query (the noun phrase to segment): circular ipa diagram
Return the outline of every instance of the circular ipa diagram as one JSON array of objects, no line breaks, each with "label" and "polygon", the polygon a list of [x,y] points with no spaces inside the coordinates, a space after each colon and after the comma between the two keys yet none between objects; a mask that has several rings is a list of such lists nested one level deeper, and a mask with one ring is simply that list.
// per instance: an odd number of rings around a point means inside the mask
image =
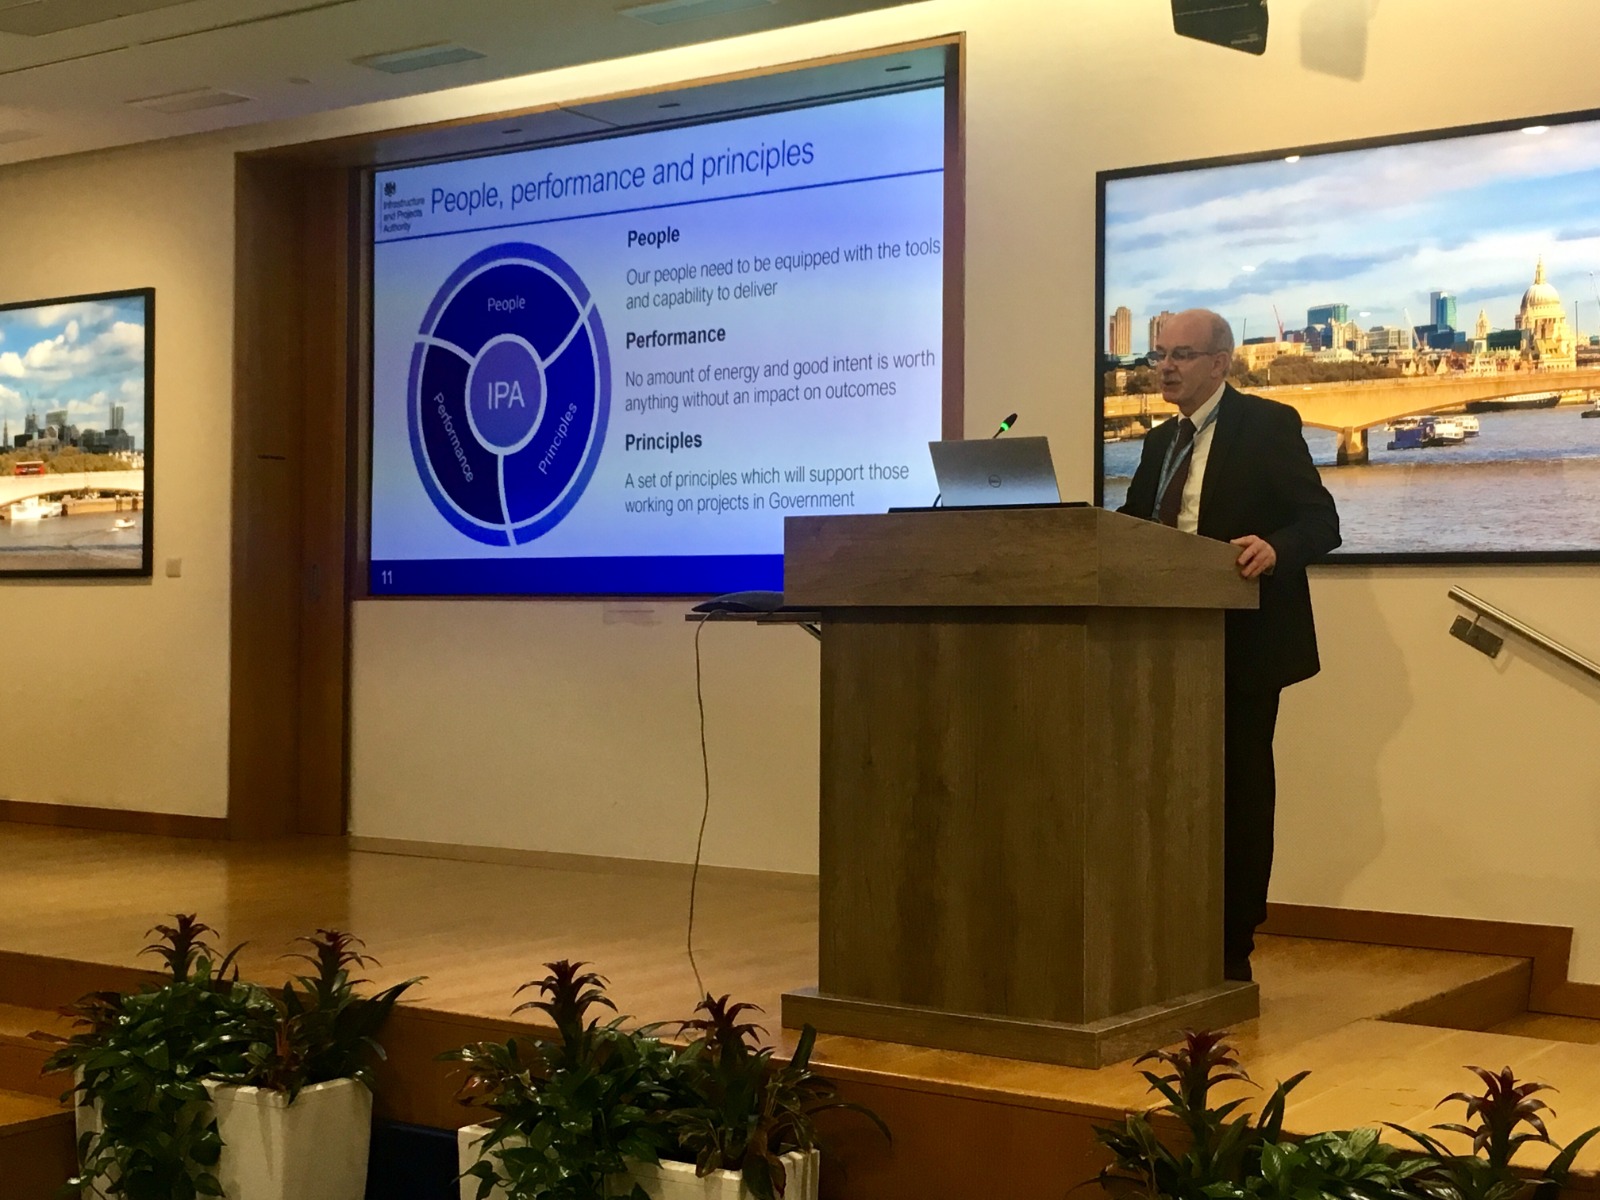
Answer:
[{"label": "circular ipa diagram", "polygon": [[512,546],[533,540],[556,526],[577,502],[592,475],[604,441],[610,402],[609,360],[601,320],[585,285],[567,262],[540,246],[513,243],[490,247],[460,265],[436,294],[422,323],[412,355],[408,400],[410,439],[419,476],[433,503],[454,528],[483,543]]}]

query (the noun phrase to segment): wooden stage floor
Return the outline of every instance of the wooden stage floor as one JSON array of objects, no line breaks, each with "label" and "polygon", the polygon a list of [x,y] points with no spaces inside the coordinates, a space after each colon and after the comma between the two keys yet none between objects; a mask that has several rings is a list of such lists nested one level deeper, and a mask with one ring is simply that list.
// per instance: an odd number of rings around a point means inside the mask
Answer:
[{"label": "wooden stage floor", "polygon": [[[438,1014],[505,1020],[515,988],[555,958],[584,959],[608,976],[618,1008],[643,1022],[687,1017],[698,992],[684,949],[688,870],[681,866],[548,857],[537,864],[472,862],[353,850],[331,840],[219,843],[0,824],[0,950],[137,967],[146,929],[174,911],[194,911],[221,931],[224,942],[248,941],[241,963],[248,978],[281,982],[287,966],[277,960],[291,938],[320,926],[352,929],[382,962],[378,982],[424,974],[412,1002]],[[1502,1033],[1452,1029],[1380,1019],[1472,988],[1525,977],[1526,960],[1305,939],[1265,938],[1256,958],[1263,1015],[1234,1031],[1248,1071],[1266,1085],[1303,1069],[1313,1072],[1293,1095],[1285,1125],[1295,1133],[1396,1121],[1420,1128],[1444,1118],[1432,1108],[1447,1093],[1473,1085],[1463,1065],[1505,1066],[1559,1087],[1551,1130],[1558,1140],[1600,1122],[1600,1044],[1600,1023],[1529,1016],[1501,1021]],[[1000,1129],[1050,1113],[1097,1117],[1148,1105],[1143,1082],[1126,1063],[1094,1072],[826,1036],[817,1056],[833,1076],[869,1087],[878,1100],[893,1091],[980,1101]],[[712,869],[702,872],[696,947],[706,986],[766,1008],[774,1034],[781,992],[815,982],[816,885],[811,879]],[[1599,1140],[1579,1160],[1586,1173],[1600,1169]]]}]

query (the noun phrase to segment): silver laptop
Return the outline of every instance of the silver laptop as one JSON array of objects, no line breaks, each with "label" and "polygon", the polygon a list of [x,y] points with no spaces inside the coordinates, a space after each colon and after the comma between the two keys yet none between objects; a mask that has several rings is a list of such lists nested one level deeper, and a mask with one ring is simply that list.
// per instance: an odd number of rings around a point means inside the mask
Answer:
[{"label": "silver laptop", "polygon": [[1061,500],[1047,439],[1043,436],[930,442],[929,447],[943,508],[1059,504]]}]

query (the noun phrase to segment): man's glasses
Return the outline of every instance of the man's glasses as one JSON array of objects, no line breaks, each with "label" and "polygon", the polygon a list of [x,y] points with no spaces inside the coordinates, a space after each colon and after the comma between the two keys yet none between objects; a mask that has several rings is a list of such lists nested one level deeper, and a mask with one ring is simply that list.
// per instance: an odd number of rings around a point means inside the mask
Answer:
[{"label": "man's glasses", "polygon": [[1213,356],[1221,351],[1203,351],[1185,347],[1179,347],[1171,350],[1152,349],[1145,357],[1145,361],[1152,366],[1160,366],[1169,358],[1180,366],[1200,358]]}]

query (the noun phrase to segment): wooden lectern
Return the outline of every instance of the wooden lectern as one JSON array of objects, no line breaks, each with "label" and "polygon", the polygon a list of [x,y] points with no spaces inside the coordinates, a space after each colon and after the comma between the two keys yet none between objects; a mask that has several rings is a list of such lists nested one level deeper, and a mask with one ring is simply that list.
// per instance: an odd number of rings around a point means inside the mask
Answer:
[{"label": "wooden lectern", "polygon": [[1256,985],[1222,980],[1223,609],[1255,607],[1257,586],[1238,577],[1234,547],[1094,508],[1003,508],[788,518],[785,539],[785,602],[821,612],[820,934],[818,987],[784,995],[783,1023],[837,1034],[1097,1068],[1173,1039],[1178,1029],[1226,1026],[1259,1014]]}]

